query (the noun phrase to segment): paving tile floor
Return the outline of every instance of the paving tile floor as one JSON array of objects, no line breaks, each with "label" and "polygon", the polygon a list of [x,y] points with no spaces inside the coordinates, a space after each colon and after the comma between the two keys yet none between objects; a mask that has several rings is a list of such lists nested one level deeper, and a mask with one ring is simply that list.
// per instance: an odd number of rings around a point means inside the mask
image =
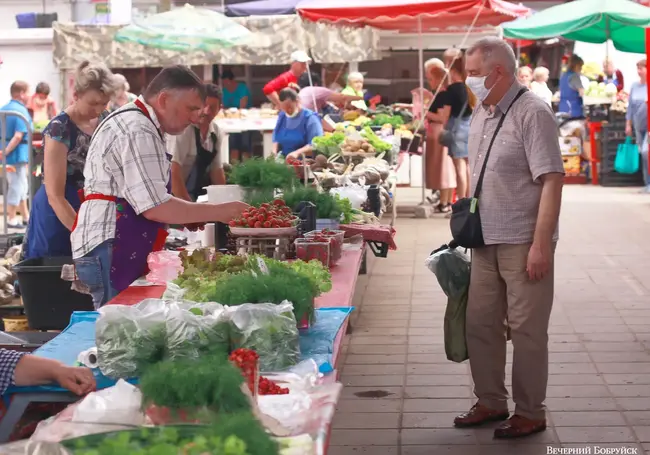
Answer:
[{"label": "paving tile floor", "polygon": [[[387,259],[370,259],[368,275],[360,277],[355,300],[352,335],[347,338],[342,359],[341,380],[345,386],[334,420],[329,455],[456,455],[580,453],[650,453],[650,196],[641,195],[634,189],[610,189],[588,186],[567,186],[564,193],[556,267],[556,294],[549,332],[550,370],[547,404],[549,426],[546,432],[518,441],[501,442],[491,439],[494,426],[478,429],[454,429],[451,420],[474,403],[469,365],[449,362],[444,355],[442,324],[446,300],[434,277],[422,264],[430,251],[449,240],[448,221],[442,218],[423,220],[400,218],[396,224],[398,251],[390,252]],[[563,448],[586,449],[590,452],[554,451]],[[508,345],[508,362],[512,360],[512,345]]]}]

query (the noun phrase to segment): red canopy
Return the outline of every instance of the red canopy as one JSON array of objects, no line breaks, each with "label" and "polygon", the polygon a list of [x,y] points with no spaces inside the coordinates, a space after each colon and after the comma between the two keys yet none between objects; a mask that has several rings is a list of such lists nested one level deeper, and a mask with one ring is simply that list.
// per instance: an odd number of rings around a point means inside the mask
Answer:
[{"label": "red canopy", "polygon": [[503,0],[366,0],[362,1],[340,0],[305,0],[298,4],[297,11],[305,19],[312,21],[325,21],[335,23],[371,26],[380,29],[407,32],[418,32],[420,19],[423,32],[448,29],[455,27],[466,27],[471,25],[479,9],[483,8],[475,26],[496,26],[503,22],[530,15],[533,11],[521,4],[517,5]]}]

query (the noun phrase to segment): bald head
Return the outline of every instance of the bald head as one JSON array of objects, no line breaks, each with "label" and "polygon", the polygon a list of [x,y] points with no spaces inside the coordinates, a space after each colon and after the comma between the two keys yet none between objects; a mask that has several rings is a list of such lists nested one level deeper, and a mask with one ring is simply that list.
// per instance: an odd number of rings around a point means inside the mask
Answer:
[{"label": "bald head", "polygon": [[496,37],[485,37],[474,43],[465,53],[469,56],[480,55],[482,61],[488,71],[492,69],[497,65],[502,67],[506,73],[514,76],[517,68],[516,58],[512,47],[505,41]]}]

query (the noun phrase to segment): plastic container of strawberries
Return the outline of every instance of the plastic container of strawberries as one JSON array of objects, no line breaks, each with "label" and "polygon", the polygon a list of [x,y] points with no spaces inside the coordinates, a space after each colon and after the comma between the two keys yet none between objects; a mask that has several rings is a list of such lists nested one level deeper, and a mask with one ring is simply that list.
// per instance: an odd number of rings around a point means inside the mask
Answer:
[{"label": "plastic container of strawberries", "polygon": [[297,238],[294,243],[296,252],[296,258],[307,262],[315,259],[320,261],[325,266],[329,268],[332,264],[332,258],[331,245],[332,243],[328,238],[317,242],[315,238]]},{"label": "plastic container of strawberries", "polygon": [[324,229],[322,230],[311,231],[305,234],[305,238],[310,239],[328,239],[330,242],[330,254],[331,256],[330,265],[335,265],[340,260],[342,255],[345,231],[337,230]]}]

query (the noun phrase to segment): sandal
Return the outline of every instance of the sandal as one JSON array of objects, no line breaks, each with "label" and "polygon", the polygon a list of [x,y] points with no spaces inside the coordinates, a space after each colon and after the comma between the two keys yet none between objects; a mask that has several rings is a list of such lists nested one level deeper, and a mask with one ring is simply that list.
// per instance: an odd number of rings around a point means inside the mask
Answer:
[{"label": "sandal", "polygon": [[451,212],[451,204],[445,204],[447,205],[439,204],[435,207],[434,212],[437,213],[447,213]]}]

